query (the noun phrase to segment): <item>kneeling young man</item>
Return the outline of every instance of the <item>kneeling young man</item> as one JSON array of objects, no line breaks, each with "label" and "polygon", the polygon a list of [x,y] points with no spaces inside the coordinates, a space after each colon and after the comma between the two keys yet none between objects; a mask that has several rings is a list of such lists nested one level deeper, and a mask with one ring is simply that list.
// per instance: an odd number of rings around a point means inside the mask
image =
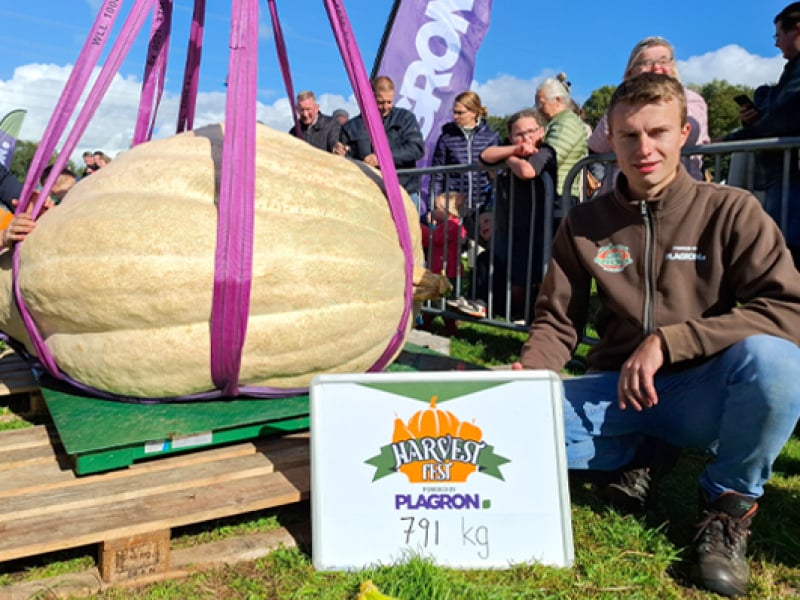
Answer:
[{"label": "kneeling young man", "polygon": [[725,595],[745,594],[750,576],[745,556],[747,533],[775,460],[794,428],[800,413],[800,279],[779,230],[752,195],[742,190],[694,180],[680,164],[680,150],[690,131],[682,85],[666,75],[647,73],[619,85],[609,105],[609,136],[622,172],[613,191],[572,209],[556,234],[551,262],[536,305],[535,319],[516,368],[561,370],[582,338],[593,279],[601,305],[595,323],[600,340],[587,356],[588,374],[564,381],[564,417],[569,469],[604,472],[608,499],[622,508],[644,508],[653,480],[675,461],[674,446],[712,450],[715,456],[700,477],[702,519],[697,538],[695,576],[700,585]]}]

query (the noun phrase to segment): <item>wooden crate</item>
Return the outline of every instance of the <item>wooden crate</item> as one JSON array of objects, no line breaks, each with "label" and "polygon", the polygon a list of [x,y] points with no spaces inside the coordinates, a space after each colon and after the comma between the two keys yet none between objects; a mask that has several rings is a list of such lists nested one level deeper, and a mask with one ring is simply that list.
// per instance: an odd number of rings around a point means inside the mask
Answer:
[{"label": "wooden crate", "polygon": [[93,544],[99,544],[99,570],[106,583],[151,577],[168,570],[170,562],[170,533],[172,528],[289,504],[308,498],[310,485],[308,434],[294,434],[278,438],[262,439],[137,463],[129,468],[96,475],[80,476],[75,474],[52,429],[42,425],[20,430],[0,432],[0,562]]}]

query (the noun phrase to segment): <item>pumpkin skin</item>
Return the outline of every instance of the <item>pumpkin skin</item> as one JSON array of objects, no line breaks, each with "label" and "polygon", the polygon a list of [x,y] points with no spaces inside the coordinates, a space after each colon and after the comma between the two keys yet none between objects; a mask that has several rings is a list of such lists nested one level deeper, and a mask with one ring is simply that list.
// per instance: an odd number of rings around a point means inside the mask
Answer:
[{"label": "pumpkin skin", "polygon": [[[217,125],[136,146],[75,186],[60,205],[43,215],[20,249],[20,287],[27,306],[59,368],[74,379],[102,391],[138,398],[176,397],[211,390],[209,326],[212,299],[222,127]],[[321,373],[365,371],[376,362],[397,330],[404,305],[404,259],[379,176],[369,168],[316,149],[302,141],[259,124],[257,140],[253,268],[249,319],[239,379],[240,386],[307,387],[312,377]],[[11,299],[10,253],[5,253],[0,264],[4,300],[0,310],[0,328],[33,350]],[[418,217],[407,195],[403,193],[417,266],[423,263]]]}]

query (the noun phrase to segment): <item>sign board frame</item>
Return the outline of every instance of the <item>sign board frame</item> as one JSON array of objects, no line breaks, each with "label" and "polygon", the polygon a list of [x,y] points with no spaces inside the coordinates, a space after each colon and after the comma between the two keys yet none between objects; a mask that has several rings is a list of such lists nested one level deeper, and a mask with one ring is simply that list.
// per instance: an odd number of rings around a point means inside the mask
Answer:
[{"label": "sign board frame", "polygon": [[514,564],[537,562],[552,566],[571,567],[574,554],[562,411],[563,388],[558,374],[550,371],[466,371],[456,372],[384,373],[348,375],[321,375],[310,386],[312,550],[312,563],[319,570],[356,570],[401,562],[416,555],[453,568],[507,568]]}]

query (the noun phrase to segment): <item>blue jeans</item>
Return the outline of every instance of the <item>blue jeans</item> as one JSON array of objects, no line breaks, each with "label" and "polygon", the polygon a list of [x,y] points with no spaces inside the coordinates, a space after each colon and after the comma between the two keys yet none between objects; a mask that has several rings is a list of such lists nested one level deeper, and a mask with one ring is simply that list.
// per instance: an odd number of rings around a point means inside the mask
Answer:
[{"label": "blue jeans", "polygon": [[716,455],[716,460],[708,465],[699,482],[710,499],[730,490],[753,498],[763,495],[763,485],[769,479],[774,461],[791,435],[800,415],[800,348],[792,342],[768,335],[756,335],[745,339],[699,365],[674,372],[657,373],[655,379],[659,402],[655,407],[638,412],[631,408],[620,410],[617,404],[618,371],[594,372],[564,381],[564,415],[567,458],[570,469],[613,470],[630,463],[644,436],[658,437],[677,446],[705,449]]}]

